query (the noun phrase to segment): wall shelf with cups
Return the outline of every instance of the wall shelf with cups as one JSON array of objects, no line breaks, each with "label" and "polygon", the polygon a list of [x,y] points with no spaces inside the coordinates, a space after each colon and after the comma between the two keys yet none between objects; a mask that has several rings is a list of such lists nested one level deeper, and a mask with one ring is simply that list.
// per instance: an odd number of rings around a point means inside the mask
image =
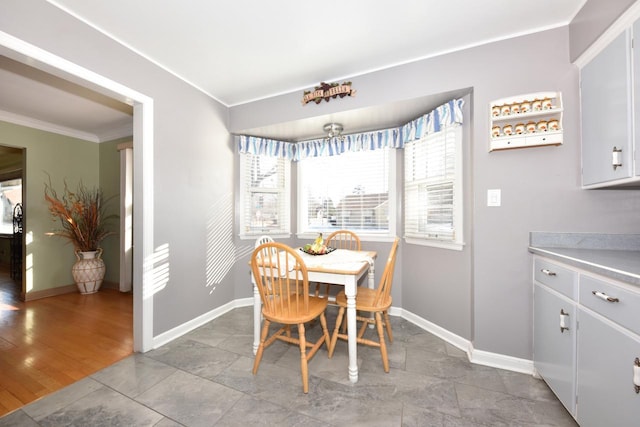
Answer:
[{"label": "wall shelf with cups", "polygon": [[536,147],[550,145],[561,145],[563,141],[562,114],[563,110],[561,92],[539,92],[495,100],[490,103],[490,144],[489,151]]}]

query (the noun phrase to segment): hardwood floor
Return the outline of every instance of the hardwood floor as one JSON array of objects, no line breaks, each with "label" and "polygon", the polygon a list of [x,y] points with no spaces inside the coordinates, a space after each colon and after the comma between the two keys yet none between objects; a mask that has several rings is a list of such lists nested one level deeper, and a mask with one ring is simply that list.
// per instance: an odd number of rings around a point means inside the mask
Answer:
[{"label": "hardwood floor", "polygon": [[18,288],[10,278],[8,271],[0,270],[0,416],[81,379],[132,354],[133,344],[132,294],[110,289],[101,289],[97,294],[85,295],[74,293],[41,299],[25,303],[20,301]]}]

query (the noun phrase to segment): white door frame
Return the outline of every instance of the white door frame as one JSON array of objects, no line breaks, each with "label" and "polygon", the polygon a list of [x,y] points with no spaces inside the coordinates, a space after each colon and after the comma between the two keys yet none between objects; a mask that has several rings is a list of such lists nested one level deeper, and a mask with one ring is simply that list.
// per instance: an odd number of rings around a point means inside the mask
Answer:
[{"label": "white door frame", "polygon": [[133,323],[134,351],[143,352],[153,349],[153,215],[153,99],[125,86],[8,34],[0,31],[0,54],[88,88],[133,106],[133,146],[135,151],[134,162],[134,210],[133,226],[136,231],[134,238],[133,283]]},{"label": "white door frame", "polygon": [[133,143],[128,143],[118,144],[117,148],[119,152],[120,162],[120,204],[119,208],[120,214],[120,255],[119,290],[122,292],[128,292],[132,291],[133,244],[133,180]]}]

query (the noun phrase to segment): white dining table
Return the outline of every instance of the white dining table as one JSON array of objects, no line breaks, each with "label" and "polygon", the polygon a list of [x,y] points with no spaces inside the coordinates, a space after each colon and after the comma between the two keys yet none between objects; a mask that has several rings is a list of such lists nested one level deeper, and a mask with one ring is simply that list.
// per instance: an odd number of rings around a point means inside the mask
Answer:
[{"label": "white dining table", "polygon": [[[313,282],[334,284],[344,286],[347,300],[347,324],[348,346],[348,372],[349,380],[353,383],[358,382],[357,347],[356,311],[356,293],[359,280],[368,272],[368,287],[373,289],[375,285],[374,272],[374,262],[377,255],[376,251],[358,251],[342,249],[337,249],[332,252],[322,255],[311,255],[299,250],[298,251],[307,267],[309,284]],[[261,320],[261,298],[252,274],[251,278],[254,291],[254,335],[253,352],[256,353],[260,342]]]}]

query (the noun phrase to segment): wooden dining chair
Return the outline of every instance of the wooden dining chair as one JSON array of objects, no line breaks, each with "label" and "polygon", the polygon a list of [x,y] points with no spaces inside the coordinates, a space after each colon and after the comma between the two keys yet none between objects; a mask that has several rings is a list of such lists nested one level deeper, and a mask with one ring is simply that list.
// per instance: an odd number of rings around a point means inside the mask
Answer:
[{"label": "wooden dining chair", "polygon": [[[267,242],[254,249],[251,260],[252,272],[261,297],[263,321],[260,342],[254,361],[253,374],[257,374],[264,350],[277,340],[299,345],[301,356],[301,370],[304,393],[308,393],[308,362],[324,343],[329,349],[330,341],[325,314],[328,300],[309,295],[308,278],[307,269],[300,255],[293,249],[281,243]],[[305,323],[320,318],[323,334],[316,342],[307,342],[305,332]],[[269,330],[272,322],[283,326],[269,336]],[[298,337],[292,336],[289,329],[295,324],[298,328]],[[275,255],[266,257],[262,254],[273,254],[275,250]]]},{"label": "wooden dining chair", "polygon": [[[270,243],[274,242],[274,240],[271,236],[265,235],[264,235],[256,239],[255,243],[254,248],[257,248],[262,245],[266,243]],[[265,248],[263,252],[260,255],[264,257],[269,255],[270,254],[277,254],[277,249],[271,247],[269,248]]]},{"label": "wooden dining chair", "polygon": [[[325,241],[326,246],[338,249],[361,250],[361,244],[359,236],[355,233],[349,230],[336,230],[327,237]],[[331,285],[327,283],[316,283],[315,294],[317,296],[329,297]],[[324,285],[324,293],[321,292],[321,286]]]},{"label": "wooden dining chair", "polygon": [[[363,322],[357,334],[357,343],[380,348],[384,371],[389,373],[389,365],[384,333],[385,327],[391,343],[393,339],[388,311],[392,303],[391,291],[399,240],[396,236],[389,254],[383,274],[376,289],[371,289],[364,287],[358,287],[356,298],[357,321]],[[329,349],[329,358],[333,356],[338,337],[347,341],[347,336],[344,332],[340,332],[340,326],[343,320],[347,304],[345,292],[341,290],[336,297],[336,302],[339,307],[339,310]],[[363,337],[369,324],[375,324],[379,341],[374,341]],[[366,313],[372,313],[373,317],[361,315]]]}]

